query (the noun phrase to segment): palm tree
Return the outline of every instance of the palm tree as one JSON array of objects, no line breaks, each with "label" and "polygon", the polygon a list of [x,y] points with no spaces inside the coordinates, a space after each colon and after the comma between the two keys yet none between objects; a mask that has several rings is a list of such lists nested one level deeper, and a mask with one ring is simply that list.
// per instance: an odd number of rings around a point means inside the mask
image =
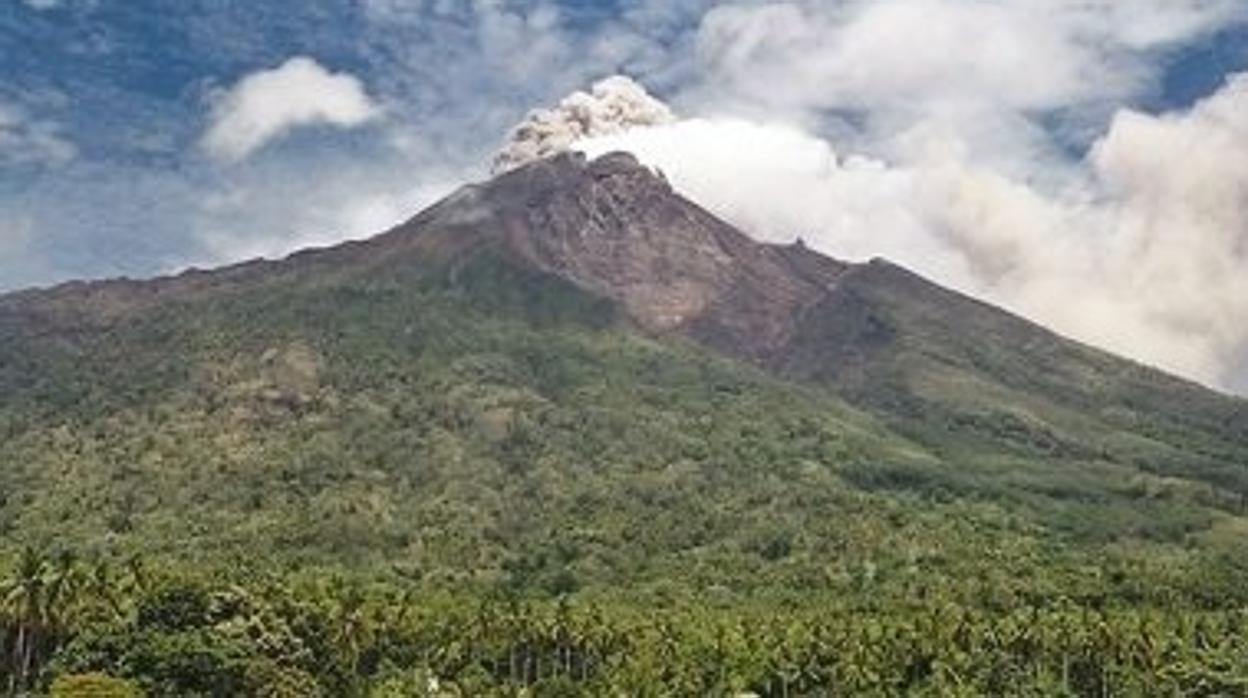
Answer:
[{"label": "palm tree", "polygon": [[12,694],[27,686],[35,656],[35,649],[40,640],[40,633],[46,614],[44,567],[42,555],[31,546],[24,549],[13,577],[5,581],[0,587],[0,600],[11,625],[8,634],[14,637],[9,674],[9,692]]},{"label": "palm tree", "polygon": [[92,596],[95,603],[103,602],[115,618],[120,618],[123,614],[122,608],[116,592],[112,569],[106,560],[98,560],[83,581],[84,588]]},{"label": "palm tree", "polygon": [[77,609],[86,580],[78,563],[76,555],[68,551],[62,551],[49,564],[45,564],[45,617],[48,632],[53,635],[58,635],[64,630],[70,615]]}]

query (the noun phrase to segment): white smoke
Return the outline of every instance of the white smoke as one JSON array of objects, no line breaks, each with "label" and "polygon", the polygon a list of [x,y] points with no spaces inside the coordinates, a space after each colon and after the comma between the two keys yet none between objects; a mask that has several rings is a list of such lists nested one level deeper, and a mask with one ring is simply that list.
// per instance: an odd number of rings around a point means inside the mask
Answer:
[{"label": "white smoke", "polygon": [[830,142],[791,125],[724,118],[691,118],[645,127],[595,127],[613,135],[584,138],[573,146],[592,155],[624,149],[665,172],[677,188],[762,241],[789,242],[800,236],[811,246],[840,259],[890,258],[945,284],[987,298],[1068,335],[1212,385],[1231,388],[1235,367],[1248,351],[1248,120],[1248,76],[1239,76],[1214,96],[1187,111],[1156,116],[1121,110],[1084,161],[1046,165],[1042,172],[1017,164],[1028,152],[989,163],[971,157],[972,148],[929,119],[887,143],[890,159],[840,155]]},{"label": "white smoke", "polygon": [[567,149],[580,140],[619,134],[633,128],[661,125],[673,122],[676,118],[668,106],[650,96],[644,88],[626,76],[614,76],[595,83],[589,93],[576,92],[564,99],[555,108],[534,110],[513,131],[508,142],[495,158],[493,170],[496,174]]}]

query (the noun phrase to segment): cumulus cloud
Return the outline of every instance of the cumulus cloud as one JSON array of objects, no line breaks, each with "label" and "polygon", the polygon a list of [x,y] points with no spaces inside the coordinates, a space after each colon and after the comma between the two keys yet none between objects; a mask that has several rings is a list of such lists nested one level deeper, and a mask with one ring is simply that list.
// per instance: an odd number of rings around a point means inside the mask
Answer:
[{"label": "cumulus cloud", "polygon": [[703,18],[697,40],[707,88],[779,106],[843,108],[912,108],[938,102],[976,100],[1026,109],[1067,107],[1078,102],[1111,100],[1133,92],[1149,79],[1151,67],[1140,53],[1190,38],[1248,13],[1238,0],[1184,0],[1162,3],[1151,0],[1003,0],[989,3],[960,0],[850,0],[842,3],[794,2],[725,5],[711,10]]},{"label": "cumulus cloud", "polygon": [[829,255],[858,261],[884,255],[953,287],[991,299],[1074,337],[1214,385],[1231,386],[1248,347],[1248,121],[1248,77],[1235,77],[1217,94],[1187,111],[1156,115],[1121,109],[1085,159],[1053,166],[1049,180],[1021,178],[968,157],[968,150],[940,129],[911,131],[904,160],[844,154],[826,139],[791,124],[726,117],[690,118],[631,129],[604,127],[605,135],[583,139],[573,146],[592,155],[623,148],[664,171],[677,188],[763,241],[790,242],[798,238]]},{"label": "cumulus cloud", "polygon": [[292,58],[277,68],[255,72],[240,79],[233,87],[216,97],[212,122],[201,142],[205,151],[215,158],[229,162],[240,161],[267,144],[300,127],[322,125],[344,128],[354,128],[378,118],[382,112],[368,95],[359,79],[349,74],[331,72],[312,59],[300,56]]},{"label": "cumulus cloud", "polygon": [[1098,95],[1121,86],[1097,84],[1105,74],[1085,76],[1080,69],[1094,60],[1089,48],[1075,42],[1053,21],[1035,21],[1030,10],[1015,3],[969,3],[956,0],[885,0],[869,3],[853,14],[839,8],[832,12],[817,5],[773,4],[758,6],[729,5],[713,10],[704,18],[698,48],[709,73],[708,85],[777,107],[898,108],[930,100],[988,99],[1021,107],[1041,108],[1078,99],[1094,88]]},{"label": "cumulus cloud", "polygon": [[521,124],[514,129],[508,142],[494,159],[494,172],[505,171],[527,162],[565,150],[574,143],[584,139],[617,134],[633,128],[671,123],[676,118],[665,104],[653,98],[636,82],[626,76],[614,76],[595,83],[589,93],[578,91],[565,98],[555,108],[532,111]]},{"label": "cumulus cloud", "polygon": [[990,2],[959,0],[848,0],[836,3],[796,0],[791,2],[729,4],[712,8],[702,19],[695,38],[695,78],[674,95],[674,103],[694,113],[730,113],[761,119],[781,118],[826,135],[833,117],[851,124],[835,133],[838,142],[896,159],[912,158],[915,144],[931,147],[930,132],[942,131],[945,143],[964,149],[968,160],[1008,169],[1012,176],[1041,176],[1071,148],[1085,148],[1101,134],[1115,110],[1159,89],[1162,52],[1234,21],[1248,21],[1248,4],[1235,0],[1001,0]]}]

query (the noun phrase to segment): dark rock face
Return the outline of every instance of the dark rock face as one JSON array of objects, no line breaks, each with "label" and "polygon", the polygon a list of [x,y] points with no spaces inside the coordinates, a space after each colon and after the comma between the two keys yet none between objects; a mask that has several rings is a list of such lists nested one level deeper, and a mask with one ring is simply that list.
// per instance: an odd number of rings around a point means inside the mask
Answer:
[{"label": "dark rock face", "polygon": [[616,153],[588,162],[580,155],[563,155],[513,171],[483,188],[481,197],[504,232],[507,247],[544,271],[558,275],[586,289],[619,302],[636,322],[651,331],[684,333],[740,357],[763,362],[778,351],[796,331],[796,320],[827,293],[848,266],[798,247],[760,245],[675,192],[662,177],[641,166],[631,155]]}]

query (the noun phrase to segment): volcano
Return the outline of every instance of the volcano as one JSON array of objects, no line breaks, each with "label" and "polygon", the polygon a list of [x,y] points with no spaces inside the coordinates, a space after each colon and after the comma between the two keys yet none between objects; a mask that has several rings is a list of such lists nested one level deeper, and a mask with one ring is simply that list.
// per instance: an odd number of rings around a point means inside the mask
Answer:
[{"label": "volcano", "polygon": [[939,286],[882,259],[859,264],[833,260],[802,245],[762,245],[675,191],[662,175],[621,152],[593,159],[567,152],[463,188],[410,220],[369,240],[167,278],[73,283],[0,297],[0,519],[13,542],[50,538],[196,559],[250,551],[325,564],[408,565],[434,578],[486,581],[523,571],[523,583],[621,585],[728,560],[742,586],[775,583],[741,556],[788,560],[787,574],[801,575],[847,556],[880,554],[880,535],[858,536],[846,521],[918,516],[913,523],[881,524],[897,546],[949,545],[944,516],[980,516],[967,502],[992,502],[1038,528],[982,534],[988,538],[1052,536],[1075,555],[1104,555],[1105,545],[1190,546],[1242,525],[1248,488],[1248,404],[1070,340],[997,308]]}]

